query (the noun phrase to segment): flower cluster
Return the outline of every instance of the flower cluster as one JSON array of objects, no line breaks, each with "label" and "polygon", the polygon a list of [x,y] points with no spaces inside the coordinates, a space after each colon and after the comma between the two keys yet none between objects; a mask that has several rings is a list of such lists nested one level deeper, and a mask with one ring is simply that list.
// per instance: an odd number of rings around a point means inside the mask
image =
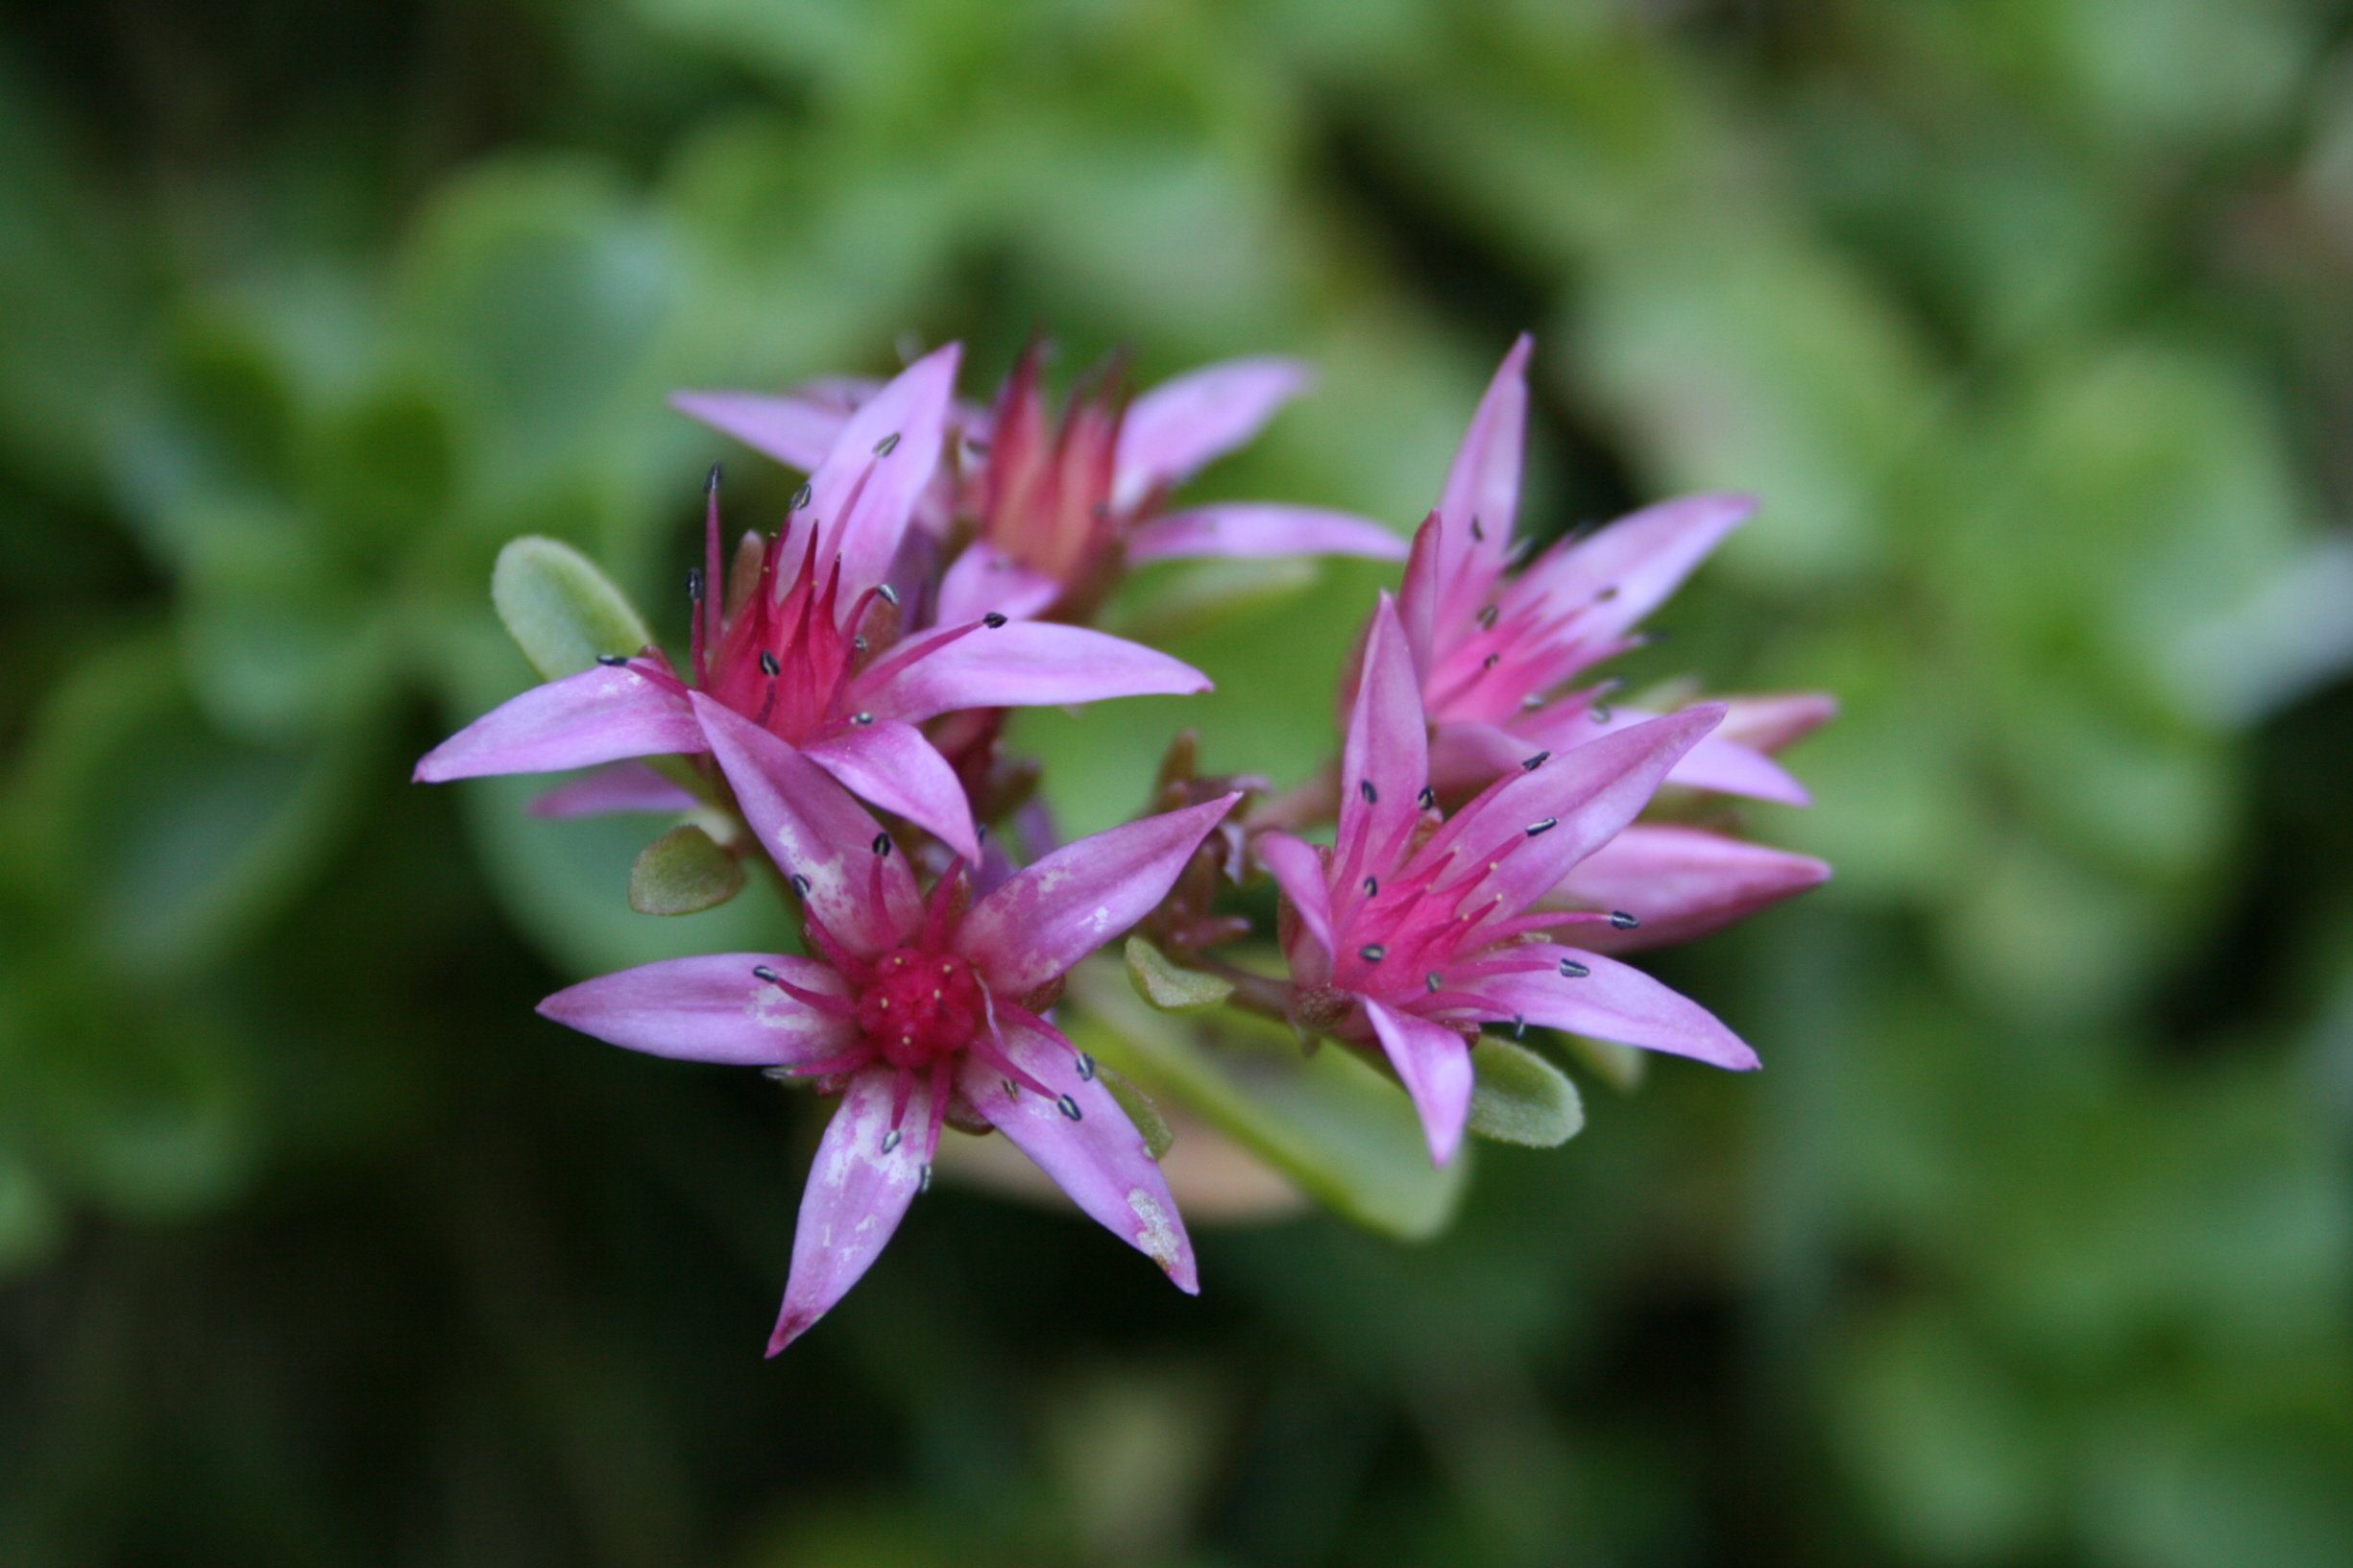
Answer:
[{"label": "flower cluster", "polygon": [[[1535,1025],[1744,1069],[1756,1056],[1708,1011],[1608,954],[1699,933],[1822,880],[1827,867],[1652,810],[1662,789],[1803,802],[1805,792],[1769,753],[1830,716],[1827,700],[1805,696],[1707,702],[1660,716],[1608,704],[1586,672],[1639,641],[1638,624],[1751,509],[1740,497],[1702,496],[1662,504],[1519,564],[1514,545],[1529,341],[1506,357],[1427,518],[1409,543],[1380,522],[1316,508],[1237,502],[1172,510],[1170,492],[1251,435],[1307,382],[1291,361],[1236,360],[1128,398],[1116,365],[1097,372],[1055,416],[1033,346],[986,409],[956,400],[957,347],[939,349],[885,384],[833,379],[780,396],[684,392],[678,408],[810,474],[775,533],[724,541],[715,467],[684,662],[654,646],[612,652],[478,718],[418,763],[420,780],[594,768],[541,801],[547,813],[671,808],[723,823],[720,849],[771,861],[799,919],[800,953],[737,953],[651,964],[570,987],[542,1002],[543,1014],[603,1041],[659,1055],[756,1067],[839,1097],[804,1195],[774,1353],[802,1334],[865,1272],[929,1178],[944,1127],[1001,1132],[1085,1212],[1195,1291],[1195,1258],[1171,1189],[1115,1086],[1054,1022],[1067,974],[1139,924],[1167,934],[1177,961],[1242,977],[1219,952],[1253,934],[1220,900],[1229,886],[1271,876],[1282,894],[1281,979],[1255,973],[1231,1000],[1365,1052],[1402,1083],[1439,1164],[1455,1158],[1469,1117],[1480,1029]],[[1341,756],[1281,798],[1250,781],[1172,779],[1160,813],[1055,848],[1044,832],[991,834],[1021,804],[1020,765],[1000,754],[1005,709],[1207,689],[1206,678],[1173,657],[1082,625],[1129,567],[1194,555],[1346,554],[1407,562],[1396,595],[1381,594],[1344,690]]]}]

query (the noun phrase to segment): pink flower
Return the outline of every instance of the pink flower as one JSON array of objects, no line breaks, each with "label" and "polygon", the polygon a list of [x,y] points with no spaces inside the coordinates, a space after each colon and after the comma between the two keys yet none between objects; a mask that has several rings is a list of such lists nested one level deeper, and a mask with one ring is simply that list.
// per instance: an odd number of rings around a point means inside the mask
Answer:
[{"label": "pink flower", "polygon": [[[1081,703],[1118,696],[1206,691],[1210,682],[1191,666],[1140,645],[1079,627],[1016,621],[990,608],[901,639],[898,590],[886,582],[916,502],[937,470],[958,350],[950,345],[912,366],[846,417],[778,534],[764,544],[748,538],[722,584],[716,483],[707,515],[706,564],[695,576],[691,685],[658,648],[539,687],[494,710],[426,755],[415,769],[419,781],[575,768],[625,759],[713,751],[697,690],[792,747],[862,798],[925,829],[970,863],[980,856],[970,802],[954,767],[917,726],[955,710]],[[658,800],[637,775],[548,807],[556,812]]]},{"label": "pink flower", "polygon": [[1601,852],[1632,822],[1671,769],[1725,714],[1712,704],[1624,728],[1558,754],[1529,753],[1449,819],[1441,819],[1431,788],[1427,724],[1412,656],[1394,603],[1384,594],[1369,636],[1344,752],[1337,844],[1327,852],[1282,833],[1262,834],[1256,846],[1297,917],[1285,939],[1295,985],[1294,1015],[1302,1025],[1381,1048],[1418,1107],[1434,1160],[1443,1165],[1458,1149],[1474,1087],[1468,1046],[1485,1023],[1537,1024],[1740,1069],[1758,1065],[1753,1052],[1705,1009],[1584,943],[1568,945],[1546,938],[1564,928],[1613,929],[1638,924],[1630,914],[1528,911],[1582,862]]},{"label": "pink flower", "polygon": [[[1240,359],[1205,367],[1163,384],[1129,402],[1119,388],[1116,369],[1104,370],[1053,419],[1041,380],[1043,347],[1034,343],[1016,365],[989,412],[959,406],[949,419],[954,459],[928,493],[923,511],[934,532],[945,535],[956,519],[970,521],[977,536],[946,572],[940,589],[939,618],[961,619],[982,600],[1016,618],[1055,609],[1065,614],[1092,607],[1126,565],[1200,556],[1253,558],[1309,553],[1402,559],[1404,543],[1378,522],[1317,507],[1226,502],[1158,516],[1167,493],[1211,461],[1249,441],[1308,380],[1302,366],[1278,358]],[[678,409],[793,467],[809,469],[873,393],[873,383],[835,378],[774,397],[739,393],[685,392],[671,399]]]},{"label": "pink flower", "polygon": [[[1433,725],[1432,764],[1441,791],[1468,788],[1508,772],[1533,751],[1565,752],[1589,739],[1640,724],[1651,715],[1601,703],[1606,688],[1563,689],[1591,666],[1639,644],[1636,629],[1755,507],[1751,497],[1724,494],[1685,497],[1643,509],[1586,537],[1562,541],[1514,574],[1511,538],[1518,496],[1532,338],[1522,335],[1502,362],[1458,450],[1437,508],[1418,532],[1399,595],[1400,615],[1420,674],[1423,702]],[[1675,784],[1801,805],[1808,799],[1802,785],[1756,744],[1742,744],[1727,728],[1695,743],[1673,769]],[[1830,715],[1829,698],[1767,699],[1812,706],[1816,724]]]},{"label": "pink flower", "polygon": [[813,957],[741,953],[651,964],[571,986],[540,1004],[544,1015],[610,1043],[659,1055],[774,1069],[841,1090],[802,1201],[788,1285],[768,1353],[781,1351],[830,1309],[870,1266],[925,1184],[944,1120],[983,1122],[1006,1134],[1091,1217],[1151,1257],[1187,1293],[1199,1290],[1191,1246],[1166,1183],[1137,1132],[1086,1058],[1042,1016],[1067,970],[1153,908],[1236,795],[1144,820],[1073,843],[1016,874],[974,904],[960,865],[924,895],[910,865],[874,820],[808,758],[706,694],[691,695],[749,822],[802,897]]}]

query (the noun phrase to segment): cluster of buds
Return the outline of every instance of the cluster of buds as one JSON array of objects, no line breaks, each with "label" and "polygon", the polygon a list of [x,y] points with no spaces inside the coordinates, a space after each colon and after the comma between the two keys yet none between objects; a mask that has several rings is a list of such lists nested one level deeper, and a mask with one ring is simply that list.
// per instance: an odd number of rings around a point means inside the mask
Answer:
[{"label": "cluster of buds", "polygon": [[[1522,563],[1514,547],[1529,342],[1503,361],[1429,516],[1410,542],[1377,521],[1315,508],[1237,502],[1171,510],[1170,492],[1248,438],[1306,384],[1298,366],[1266,358],[1212,366],[1128,399],[1112,366],[1053,414],[1033,348],[986,410],[956,400],[957,347],[934,351],[886,383],[829,380],[782,396],[679,394],[681,410],[809,474],[776,531],[724,541],[714,468],[686,661],[648,645],[527,691],[471,724],[418,763],[419,780],[593,768],[542,800],[546,813],[671,809],[723,817],[728,851],[771,861],[799,927],[799,953],[738,953],[655,963],[574,985],[541,1003],[543,1014],[601,1040],[659,1055],[756,1067],[839,1097],[804,1195],[774,1353],[807,1331],[867,1269],[930,1175],[944,1129],[1001,1132],[1085,1212],[1196,1291],[1195,1258],[1169,1184],[1107,1074],[1055,1025],[1065,976],[1106,944],[1140,929],[1175,963],[1239,979],[1232,1002],[1287,1020],[1306,1045],[1340,1041],[1389,1071],[1411,1098],[1435,1162],[1455,1158],[1469,1114],[1480,1028],[1535,1025],[1741,1069],[1757,1059],[1715,1017],[1611,954],[1699,933],[1823,880],[1827,867],[1651,809],[1662,787],[1802,803],[1805,793],[1769,753],[1830,716],[1823,698],[1731,699],[1656,715],[1606,705],[1587,671],[1639,642],[1637,625],[1750,510],[1741,498],[1710,495],[1662,504]],[[1208,689],[1189,664],[1083,625],[1130,567],[1178,557],[1346,554],[1406,563],[1396,595],[1381,593],[1339,696],[1345,731],[1338,758],[1281,796],[1259,780],[1198,778],[1189,734],[1173,744],[1146,817],[1064,845],[1027,797],[1035,766],[1001,753],[1006,710]],[[1223,952],[1256,937],[1235,892],[1270,877],[1281,891],[1282,978],[1240,968]]]}]

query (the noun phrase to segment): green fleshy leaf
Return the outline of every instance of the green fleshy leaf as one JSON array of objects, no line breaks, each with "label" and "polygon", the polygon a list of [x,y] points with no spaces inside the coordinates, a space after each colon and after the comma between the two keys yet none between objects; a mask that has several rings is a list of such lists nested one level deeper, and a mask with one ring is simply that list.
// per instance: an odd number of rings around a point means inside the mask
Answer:
[{"label": "green fleshy leaf", "polygon": [[1135,993],[1157,1010],[1178,1012],[1197,1011],[1222,1004],[1235,990],[1229,981],[1175,964],[1146,938],[1130,935],[1125,949],[1127,972]]},{"label": "green fleshy leaf", "polygon": [[1476,1079],[1468,1119],[1468,1130],[1489,1140],[1533,1147],[1555,1147],[1566,1142],[1582,1129],[1585,1118],[1581,1099],[1572,1082],[1547,1060],[1515,1042],[1484,1035],[1473,1045],[1472,1059]]},{"label": "green fleshy leaf", "polygon": [[1073,1041],[1116,1071],[1132,1077],[1162,1102],[1198,1116],[1256,1155],[1309,1195],[1357,1224],[1405,1240],[1427,1240],[1448,1225],[1467,1184],[1468,1152],[1443,1169],[1434,1168],[1413,1105],[1395,1083],[1348,1049],[1328,1046],[1308,1055],[1280,1025],[1228,1010],[1207,1017],[1160,1014],[1138,999],[1105,961],[1094,960],[1072,973],[1062,1023]]},{"label": "green fleshy leaf", "polygon": [[1630,1094],[1638,1089],[1647,1074],[1648,1053],[1621,1043],[1571,1035],[1564,1037],[1576,1056],[1590,1070],[1616,1090]]},{"label": "green fleshy leaf", "polygon": [[1174,1145],[1175,1133],[1152,1100],[1132,1079],[1098,1062],[1095,1070],[1099,1079],[1145,1139],[1148,1154],[1155,1161],[1162,1159]]},{"label": "green fleshy leaf", "polygon": [[630,657],[652,643],[652,635],[637,610],[596,567],[571,546],[546,537],[528,536],[513,540],[500,551],[493,574],[492,596],[502,622],[541,676],[552,681],[586,669],[601,655]]},{"label": "green fleshy leaf", "polygon": [[689,823],[674,829],[653,841],[639,856],[632,870],[628,896],[631,906],[642,914],[667,916],[695,913],[726,903],[742,889],[746,879],[740,861],[717,845],[702,828]]}]

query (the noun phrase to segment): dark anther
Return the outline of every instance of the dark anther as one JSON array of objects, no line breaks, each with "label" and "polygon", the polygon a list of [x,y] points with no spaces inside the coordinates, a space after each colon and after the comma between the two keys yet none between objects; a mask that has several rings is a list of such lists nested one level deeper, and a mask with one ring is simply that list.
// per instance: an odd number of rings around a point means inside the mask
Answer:
[{"label": "dark anther", "polygon": [[1496,623],[1499,616],[1499,606],[1492,603],[1483,607],[1477,614],[1476,619],[1483,629],[1492,629]]},{"label": "dark anther", "polygon": [[1596,602],[1607,602],[1618,596],[1620,591],[1617,585],[1612,585],[1604,588],[1596,593],[1595,598]]},{"label": "dark anther", "polygon": [[596,663],[601,665],[609,667],[619,667],[626,664],[630,662],[626,656],[604,654],[596,655]]},{"label": "dark anther", "polygon": [[1524,831],[1527,836],[1533,837],[1551,830],[1558,825],[1558,817],[1548,817],[1528,826]]},{"label": "dark anther", "polygon": [[1363,799],[1367,804],[1377,804],[1378,796],[1377,788],[1372,781],[1368,778],[1360,780],[1360,792]]},{"label": "dark anther", "polygon": [[1548,760],[1552,754],[1547,750],[1538,753],[1523,760],[1521,764],[1523,771],[1533,771]]},{"label": "dark anther", "polygon": [[1613,716],[1612,710],[1605,705],[1595,704],[1590,712],[1593,721],[1598,724],[1608,724]]},{"label": "dark anther", "polygon": [[858,726],[870,726],[874,721],[874,715],[869,712],[861,712],[851,715],[851,722]]},{"label": "dark anther", "polygon": [[813,497],[813,485],[805,483],[796,492],[791,501],[789,511],[799,511],[807,509],[812,503]]},{"label": "dark anther", "polygon": [[701,567],[691,567],[687,574],[687,589],[691,600],[698,604],[702,602],[704,595],[704,575]]},{"label": "dark anther", "polygon": [[1500,653],[1491,653],[1482,660],[1482,670],[1492,670],[1500,663]]},{"label": "dark anther", "polygon": [[892,847],[890,838],[886,832],[878,832],[869,847],[878,857],[887,858]]},{"label": "dark anther", "polygon": [[1001,1077],[1001,1083],[1005,1091],[1009,1098],[1018,1098],[1019,1089],[1011,1078]]},{"label": "dark anther", "polygon": [[803,874],[793,873],[788,880],[796,894],[806,898],[811,890],[812,884],[809,878]]},{"label": "dark anther", "polygon": [[706,487],[708,493],[716,494],[720,487],[722,475],[722,464],[715,461],[708,472]]},{"label": "dark anther", "polygon": [[1001,628],[1007,624],[1007,617],[1001,613],[990,612],[982,616],[983,625],[991,629]]},{"label": "dark anther", "polygon": [[1094,1081],[1097,1072],[1097,1062],[1089,1053],[1079,1052],[1077,1058],[1077,1069],[1082,1081]]},{"label": "dark anther", "polygon": [[1438,972],[1430,972],[1425,977],[1426,989],[1433,994],[1439,991],[1443,987],[1442,975]]},{"label": "dark anther", "polygon": [[1590,975],[1589,967],[1583,963],[1570,958],[1563,958],[1559,965],[1559,973],[1563,978],[1582,978]]},{"label": "dark anther", "polygon": [[896,448],[901,439],[899,433],[892,432],[877,443],[873,449],[876,456],[887,456]]},{"label": "dark anther", "polygon": [[1612,912],[1609,917],[1611,925],[1616,929],[1629,930],[1638,927],[1640,921],[1633,914],[1622,910]]},{"label": "dark anther", "polygon": [[1386,949],[1378,944],[1368,944],[1359,949],[1360,957],[1367,962],[1379,962],[1385,955]]},{"label": "dark anther", "polygon": [[1524,1038],[1526,1024],[1524,1015],[1515,1014],[1513,1020],[1515,1040]]},{"label": "dark anther", "polygon": [[1056,1098],[1056,1107],[1064,1117],[1075,1122],[1081,1120],[1082,1112],[1075,1098],[1068,1094],[1063,1094]]},{"label": "dark anther", "polygon": [[1369,876],[1364,879],[1363,889],[1365,896],[1369,898],[1375,896],[1378,891],[1378,882],[1376,877]]},{"label": "dark anther", "polygon": [[1425,785],[1419,792],[1418,796],[1418,803],[1422,809],[1426,810],[1436,808],[1437,801],[1434,789]]},{"label": "dark anther", "polygon": [[897,591],[886,583],[878,586],[877,592],[885,602],[895,607],[899,605],[900,601]]},{"label": "dark anther", "polygon": [[893,1128],[886,1131],[881,1142],[881,1151],[886,1155],[892,1153],[899,1147],[902,1141],[902,1135],[899,1129]]},{"label": "dark anther", "polygon": [[762,650],[759,656],[759,666],[764,675],[773,678],[781,674],[781,663],[774,652],[769,650]]},{"label": "dark anther", "polygon": [[755,978],[766,983],[775,983],[779,977],[778,973],[771,967],[764,965],[758,965],[753,968],[752,972]]},{"label": "dark anther", "polygon": [[927,1162],[921,1166],[918,1189],[918,1193],[928,1193],[932,1185],[933,1177],[933,1166]]},{"label": "dark anther", "polygon": [[1469,531],[1474,541],[1484,543],[1486,537],[1479,518],[1474,514],[1469,522]]},{"label": "dark anther", "polygon": [[854,652],[862,655],[868,651],[868,641],[861,634],[853,637],[852,643]]}]

